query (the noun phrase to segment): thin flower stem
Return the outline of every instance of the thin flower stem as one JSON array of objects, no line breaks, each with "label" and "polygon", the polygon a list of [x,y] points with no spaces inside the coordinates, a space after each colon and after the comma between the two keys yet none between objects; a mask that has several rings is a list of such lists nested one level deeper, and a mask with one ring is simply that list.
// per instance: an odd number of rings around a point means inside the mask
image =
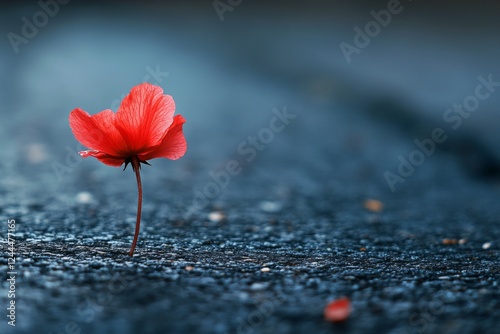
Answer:
[{"label": "thin flower stem", "polygon": [[134,171],[136,175],[136,177],[138,188],[138,202],[137,215],[135,232],[133,241],[129,254],[132,257],[134,252],[138,238],[140,227],[141,216],[142,208],[142,184],[140,174],[140,162],[137,156],[133,156],[131,159],[131,163]]}]

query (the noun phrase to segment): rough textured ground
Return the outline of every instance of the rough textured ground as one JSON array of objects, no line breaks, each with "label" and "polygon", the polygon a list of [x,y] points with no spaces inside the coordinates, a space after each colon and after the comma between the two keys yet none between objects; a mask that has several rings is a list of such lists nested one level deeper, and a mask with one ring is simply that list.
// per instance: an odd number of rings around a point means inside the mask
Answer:
[{"label": "rough textured ground", "polygon": [[[444,107],[461,100],[475,87],[481,60],[471,61],[464,89],[454,95],[443,92],[431,118],[423,109],[383,104],[387,95],[376,93],[379,83],[367,80],[349,82],[345,69],[355,72],[362,67],[339,67],[338,50],[339,34],[360,22],[346,22],[341,30],[325,16],[320,21],[307,11],[283,17],[279,7],[262,13],[242,3],[221,23],[210,5],[194,13],[189,9],[123,13],[107,27],[109,11],[88,8],[94,19],[84,19],[84,8],[72,9],[69,3],[19,55],[6,56],[10,64],[0,68],[14,80],[2,93],[0,133],[0,215],[4,231],[0,235],[4,248],[8,219],[15,219],[17,327],[7,326],[5,314],[1,314],[0,333],[443,333],[494,333],[500,326],[499,260],[500,212],[495,143],[488,117],[481,114],[473,122],[485,126],[459,131],[392,193],[382,173],[397,170],[399,154],[406,156],[414,149],[413,139],[427,137],[430,129],[443,125],[439,120]],[[135,257],[127,256],[135,225],[136,189],[133,172],[107,167],[94,160],[75,158],[76,144],[66,120],[71,109],[79,106],[93,113],[109,107],[158,64],[170,74],[157,83],[176,99],[177,109],[188,120],[185,130],[189,146],[187,155],[177,162],[154,160],[142,170],[144,186],[143,224]],[[269,125],[274,109],[285,109],[296,117],[248,162],[237,146]],[[229,160],[237,160],[243,168],[217,195],[201,205],[194,195],[212,181],[209,173],[222,171]],[[329,301],[342,296],[351,298],[353,311],[347,322],[333,325],[323,320],[323,309]],[[22,16],[37,10],[37,6],[11,9],[1,27],[17,30]],[[382,201],[382,211],[369,211],[364,205],[367,198]],[[1,308],[6,313],[8,283],[2,279]],[[6,278],[7,255],[1,257],[2,278]],[[367,58],[380,47],[375,45],[358,56]],[[154,29],[143,24],[151,20],[160,22]],[[54,172],[54,165],[67,167],[62,174]],[[498,97],[487,102],[493,108],[498,105]],[[419,100],[421,91],[409,89]],[[332,55],[332,68],[324,55]],[[439,77],[449,78],[445,68]]]}]

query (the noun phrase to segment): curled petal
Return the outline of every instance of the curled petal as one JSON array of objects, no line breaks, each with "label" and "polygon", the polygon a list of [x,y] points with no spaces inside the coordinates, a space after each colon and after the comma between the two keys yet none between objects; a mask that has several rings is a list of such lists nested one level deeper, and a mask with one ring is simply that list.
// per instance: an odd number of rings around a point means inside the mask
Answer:
[{"label": "curled petal", "polygon": [[96,150],[85,150],[87,151],[82,151],[78,152],[81,157],[85,158],[89,157],[93,157],[100,153]]},{"label": "curled petal", "polygon": [[80,150],[79,155],[85,158],[88,157],[94,157],[98,159],[100,161],[107,165],[115,167],[119,167],[125,162],[124,158],[112,156],[102,152],[95,150],[88,150],[86,151],[81,151]]},{"label": "curled petal", "polygon": [[105,110],[95,115],[91,116],[86,112],[79,108],[77,108],[70,113],[69,122],[73,133],[78,141],[83,145],[89,148],[115,156],[119,156],[128,151],[124,139],[114,125],[115,115],[111,110]]},{"label": "curled petal", "polygon": [[139,153],[159,144],[165,133],[172,123],[175,109],[175,104],[173,98],[168,95],[164,95],[161,87],[147,83],[143,83],[134,87],[128,95],[123,100],[116,114],[115,125],[125,140],[128,148],[132,152]]},{"label": "curled petal", "polygon": [[153,150],[143,155],[140,155],[139,158],[144,161],[151,159],[160,157],[167,158],[173,160],[178,159],[184,155],[187,149],[187,145],[186,140],[182,131],[182,127],[186,120],[180,115],[175,115],[173,122],[167,131],[160,144]]}]

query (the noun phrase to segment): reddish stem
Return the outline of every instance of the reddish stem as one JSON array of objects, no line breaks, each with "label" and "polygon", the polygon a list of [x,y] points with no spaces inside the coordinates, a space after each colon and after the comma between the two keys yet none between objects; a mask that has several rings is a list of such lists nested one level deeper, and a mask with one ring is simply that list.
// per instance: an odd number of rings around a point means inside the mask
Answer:
[{"label": "reddish stem", "polygon": [[138,238],[140,227],[141,216],[142,208],[142,184],[140,174],[140,162],[137,156],[133,156],[131,159],[131,163],[134,171],[136,175],[136,177],[138,188],[138,202],[137,215],[135,232],[133,241],[129,254],[132,257],[134,252]]}]

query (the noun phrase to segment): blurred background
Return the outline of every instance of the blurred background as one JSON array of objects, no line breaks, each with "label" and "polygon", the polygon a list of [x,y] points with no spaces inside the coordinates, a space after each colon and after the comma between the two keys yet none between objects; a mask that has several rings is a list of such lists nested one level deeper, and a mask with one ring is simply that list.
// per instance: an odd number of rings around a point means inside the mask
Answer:
[{"label": "blurred background", "polygon": [[[190,146],[186,159],[178,163],[157,162],[167,168],[185,170],[186,166],[196,160],[197,176],[205,176],[232,154],[238,155],[237,147],[247,136],[256,134],[272,118],[272,109],[287,107],[289,111],[300,116],[262,152],[259,164],[268,159],[283,172],[272,174],[276,182],[299,182],[285,171],[309,166],[328,180],[340,172],[356,179],[361,174],[370,179],[363,187],[386,181],[383,173],[387,170],[396,173],[400,155],[406,158],[416,147],[413,140],[429,138],[433,129],[442,127],[449,138],[419,170],[429,170],[428,162],[439,160],[442,152],[451,154],[452,162],[474,177],[498,176],[499,166],[498,130],[500,93],[494,92],[479,104],[470,117],[457,121],[457,111],[449,114],[450,121],[443,120],[446,111],[475,93],[479,75],[497,81],[500,46],[497,34],[498,5],[492,2],[476,4],[449,2],[438,5],[428,2],[400,2],[384,26],[379,24],[368,37],[357,37],[356,28],[366,33],[367,23],[376,21],[373,13],[389,12],[387,2],[308,2],[292,1],[287,4],[237,1],[230,5],[220,2],[199,1],[179,3],[149,1],[141,4],[133,2],[75,2],[40,5],[34,2],[3,6],[1,26],[6,37],[1,45],[2,109],[3,163],[18,172],[27,169],[27,177],[37,177],[28,170],[36,164],[36,170],[53,170],[53,162],[64,162],[67,144],[74,149],[76,143],[68,126],[67,116],[72,109],[80,107],[92,114],[108,108],[115,110],[132,86],[144,81],[159,85],[176,100],[177,112],[187,117],[186,134]],[[104,168],[96,161],[84,161],[64,182],[86,169],[119,174]],[[424,171],[417,171],[403,186],[426,175]]]},{"label": "blurred background", "polygon": [[[132,234],[136,189],[132,172],[108,167],[93,159],[79,159],[74,153],[81,149],[68,126],[68,115],[77,106],[92,114],[110,108],[116,111],[120,102],[133,86],[145,81],[161,86],[176,101],[176,111],[187,119],[184,129],[188,144],[187,155],[178,161],[154,160],[143,172],[146,229],[142,238],[148,241],[148,219],[162,211],[168,221],[205,219],[212,210],[234,208],[233,219],[258,221],[253,212],[282,212],[282,217],[313,228],[320,218],[342,221],[365,217],[361,203],[367,198],[381,199],[395,223],[410,216],[415,227],[424,221],[440,226],[457,212],[481,214],[488,218],[485,231],[494,231],[500,169],[500,70],[498,62],[500,58],[500,4],[493,1],[468,2],[464,1],[293,1],[279,2],[257,1],[68,1],[43,0],[0,4],[0,26],[3,36],[0,45],[0,184],[0,215],[38,224],[33,232],[19,232],[23,240],[54,232],[80,234],[77,229],[97,223],[87,222],[87,210],[69,218],[62,213],[89,204],[122,222],[124,240],[115,244],[126,249]],[[414,141],[430,138],[435,128],[442,128],[447,139],[407,176],[398,175],[402,157],[406,161],[418,147]],[[241,150],[252,147],[250,136],[258,137],[274,116],[273,109],[296,116],[283,129],[254,147],[255,160]],[[238,160],[243,171],[212,197],[207,185],[214,181],[210,174],[224,170],[228,160]],[[206,193],[203,206],[196,206],[196,192]],[[117,231],[100,222],[101,230],[113,235]],[[386,173],[401,178],[391,186]],[[472,218],[465,230],[472,233],[476,224]],[[472,111],[456,112],[465,102]]]}]

